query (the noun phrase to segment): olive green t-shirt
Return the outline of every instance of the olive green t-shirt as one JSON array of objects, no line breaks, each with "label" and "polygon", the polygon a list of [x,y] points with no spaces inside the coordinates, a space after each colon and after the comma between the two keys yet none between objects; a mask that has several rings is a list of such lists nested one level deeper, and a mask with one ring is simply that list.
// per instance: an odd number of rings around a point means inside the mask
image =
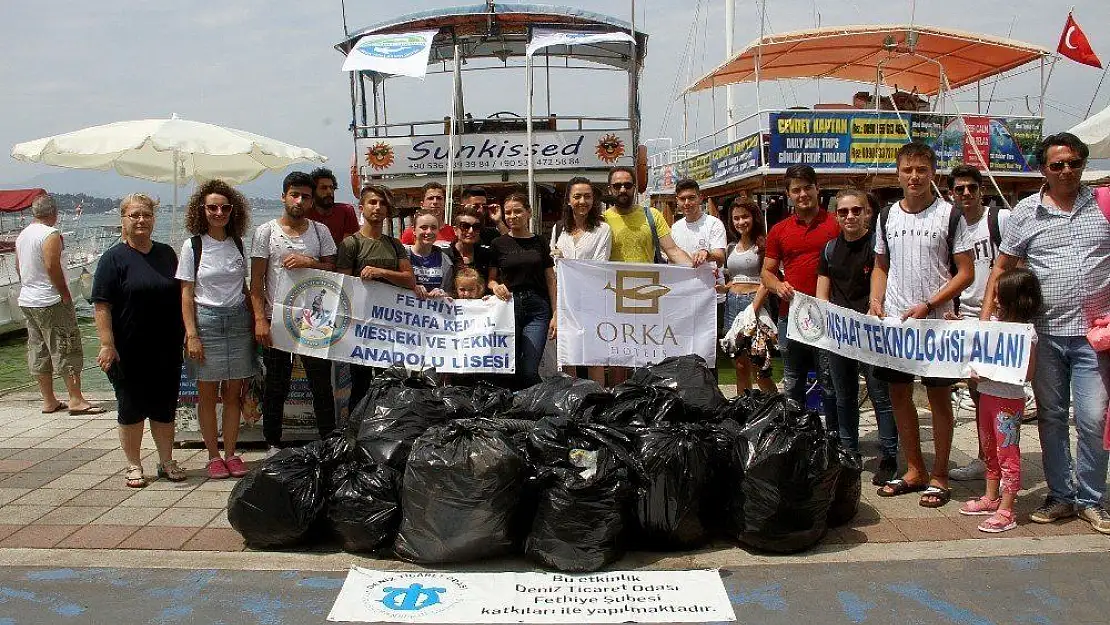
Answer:
[{"label": "olive green t-shirt", "polygon": [[372,239],[357,232],[346,237],[339,245],[336,266],[337,272],[358,276],[365,267],[374,267],[394,271],[399,270],[400,259],[408,259],[408,254],[403,246],[397,239],[384,234],[378,239]]}]

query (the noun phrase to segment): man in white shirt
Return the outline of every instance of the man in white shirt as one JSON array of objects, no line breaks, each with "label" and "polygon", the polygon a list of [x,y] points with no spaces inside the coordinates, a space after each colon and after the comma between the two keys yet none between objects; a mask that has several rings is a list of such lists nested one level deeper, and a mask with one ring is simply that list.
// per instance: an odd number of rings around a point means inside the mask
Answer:
[{"label": "man in white shirt", "polygon": [[[68,409],[70,415],[101,414],[105,409],[91,405],[82,395],[80,375],[83,365],[83,349],[73,301],[65,278],[62,257],[63,244],[61,235],[55,226],[58,219],[56,202],[51,195],[41,195],[33,200],[31,207],[33,220],[16,238],[16,269],[21,282],[18,304],[25,317],[28,333],[28,365],[31,373],[36,379],[43,400],[42,413],[49,414]],[[67,388],[69,399],[68,404],[57,399],[53,386],[54,372],[60,373]]]},{"label": "man in white shirt", "polygon": [[[953,301],[973,280],[972,246],[967,236],[967,226],[958,210],[934,194],[936,155],[926,144],[908,143],[898,150],[896,159],[899,182],[905,197],[881,213],[875,238],[875,263],[872,273],[870,314],[905,319],[940,319],[954,311]],[[913,374],[876,367],[874,376],[888,383],[898,431],[907,463],[907,470],[902,477],[887,482],[877,493],[887,497],[922,491],[919,503],[922,507],[935,508],[945,505],[951,498],[948,469],[953,433],[951,387],[955,380],[923,377],[932,415],[935,458],[932,472],[927,471],[921,449],[917,410],[913,402]]]},{"label": "man in white shirt", "polygon": [[[948,178],[948,184],[956,205],[963,213],[974,255],[974,281],[960,294],[957,314],[964,319],[979,320],[987,283],[1003,237],[1011,210],[992,208],[988,210],[982,203],[984,178],[977,168],[967,165],[960,165],[953,168]],[[950,478],[960,481],[984,478],[985,466],[981,459],[975,458],[968,465],[954,469],[950,473]],[[978,392],[974,380],[968,380],[968,388],[974,405],[978,406]]]},{"label": "man in white shirt", "polygon": [[721,220],[705,213],[702,207],[702,198],[698,183],[692,179],[683,179],[676,183],[675,190],[677,206],[685,218],[674,221],[671,227],[671,237],[676,244],[691,257],[694,268],[706,262],[714,262],[719,267],[724,265],[727,240],[725,228]]},{"label": "man in white shirt", "polygon": [[[284,408],[293,367],[292,354],[273,348],[271,334],[271,321],[274,297],[274,291],[283,271],[302,268],[334,270],[337,248],[332,236],[323,224],[307,219],[306,214],[313,204],[314,186],[311,177],[303,172],[291,172],[283,182],[283,216],[258,226],[251,250],[250,295],[255,318],[254,322],[256,339],[263,348],[263,357],[266,370],[265,389],[262,405],[263,432],[272,454],[276,452],[281,442]],[[331,384],[331,364],[328,360],[301,355],[301,360],[311,388],[318,430],[321,438],[331,434],[335,427],[334,395]]]}]

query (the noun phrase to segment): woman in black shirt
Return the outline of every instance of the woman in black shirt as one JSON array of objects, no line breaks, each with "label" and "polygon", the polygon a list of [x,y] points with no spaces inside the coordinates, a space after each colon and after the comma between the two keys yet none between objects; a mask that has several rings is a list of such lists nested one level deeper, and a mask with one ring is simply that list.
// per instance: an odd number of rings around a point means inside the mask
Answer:
[{"label": "woman in black shirt", "polygon": [[553,260],[550,254],[548,243],[541,236],[532,234],[530,228],[532,214],[527,197],[523,194],[513,193],[504,201],[504,215],[510,232],[495,239],[491,245],[493,260],[489,276],[489,290],[504,302],[513,299],[516,323],[516,367],[518,384],[521,388],[540,382],[539,367],[548,338],[554,338],[556,331],[555,309],[556,285]]}]

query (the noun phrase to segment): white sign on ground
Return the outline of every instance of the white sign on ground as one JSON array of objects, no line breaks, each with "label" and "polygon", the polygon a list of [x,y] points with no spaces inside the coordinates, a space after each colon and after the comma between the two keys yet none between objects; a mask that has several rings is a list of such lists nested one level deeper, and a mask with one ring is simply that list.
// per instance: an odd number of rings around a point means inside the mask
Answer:
[{"label": "white sign on ground", "polygon": [[[615,165],[632,165],[631,131],[626,130],[608,131],[545,131],[533,133],[532,151],[535,170],[572,168],[609,168]],[[361,172],[366,175],[429,173],[446,173],[449,159],[449,135],[365,138],[356,140],[356,152]],[[481,171],[526,170],[528,166],[527,134],[522,133],[467,133],[456,138],[455,167],[457,171]]]},{"label": "white sign on ground", "polygon": [[515,373],[515,320],[512,303],[493,298],[477,300],[418,299],[412,291],[377,282],[366,282],[353,277],[325,271],[304,269],[283,272],[274,292],[274,305],[271,329],[274,346],[284,351],[342,362],[384,368],[398,363],[413,371],[434,367],[438,372],[478,373]]},{"label": "white sign on ground", "polygon": [[735,615],[717,570],[608,572],[585,575],[525,572],[512,573],[388,572],[352,567],[328,617],[329,621],[387,623],[660,623],[735,621]]},{"label": "white sign on ground", "polygon": [[668,357],[697,354],[711,362],[715,360],[716,338],[716,305],[713,269],[707,265],[695,269],[672,265],[562,260],[557,262],[558,308],[558,365],[601,365],[635,367],[656,363]]},{"label": "white sign on ground", "polygon": [[954,379],[967,378],[972,371],[991,380],[1021,385],[1025,380],[1033,349],[1035,333],[1031,324],[965,321],[879,319],[796,292],[790,307],[787,338],[820,348],[861,362],[922,376]]}]

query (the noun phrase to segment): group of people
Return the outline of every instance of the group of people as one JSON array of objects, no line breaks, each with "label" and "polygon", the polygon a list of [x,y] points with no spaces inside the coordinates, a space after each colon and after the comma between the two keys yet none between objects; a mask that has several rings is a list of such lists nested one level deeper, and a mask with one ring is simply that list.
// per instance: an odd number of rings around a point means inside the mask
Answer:
[{"label": "group of people", "polygon": [[[96,359],[115,387],[129,487],[147,485],[138,448],[147,418],[158,449],[157,475],[170,480],[186,479],[173,457],[173,425],[183,359],[199,390],[198,418],[208,454],[208,477],[242,476],[247,468],[235,451],[244,383],[257,373],[256,345],[261,346],[265,377],[262,406],[263,434],[273,451],[282,443],[282,417],[293,365],[292,354],[274,348],[270,332],[274,291],[283,271],[304,268],[333,271],[412,290],[420,297],[497,298],[514,303],[518,373],[503,383],[520,388],[537,382],[544,348],[557,335],[555,259],[717,265],[718,320],[723,334],[742,313],[758,320],[734,351],[738,392],[754,385],[772,393],[771,346],[776,341],[783,360],[783,393],[803,404],[810,371],[823,381],[825,422],[850,452],[859,455],[859,376],[863,376],[878,422],[880,455],[873,480],[884,498],[919,492],[919,505],[939,508],[951,500],[949,461],[954,425],[950,379],[923,378],[933,422],[934,460],[926,467],[913,398],[914,375],[869,365],[786,338],[786,318],[795,293],[804,293],[862,313],[904,319],[976,319],[1034,323],[1038,336],[1033,382],[1049,496],[1030,518],[1039,524],[1078,514],[1102,533],[1110,533],[1110,517],[1105,508],[1107,453],[1101,445],[1110,370],[1110,352],[1095,352],[1084,334],[1110,311],[1110,226],[1091,189],[1079,183],[1088,148],[1070,133],[1046,137],[1036,152],[1046,185],[1010,211],[983,207],[984,176],[972,166],[957,166],[947,178],[954,204],[945,201],[936,186],[936,156],[928,146],[909,142],[896,154],[903,199],[885,208],[865,190],[843,188],[823,211],[816,172],[803,164],[787,169],[784,182],[792,213],[767,231],[764,211],[747,197],[732,201],[723,220],[707,213],[696,181],[680,180],[674,189],[680,215],[670,224],[659,210],[636,205],[635,171],[621,166],[608,173],[608,209],[590,179],[573,177],[566,186],[563,210],[548,239],[531,231],[532,211],[527,195],[514,192],[497,204],[482,188],[465,189],[449,223],[444,222],[445,188],[434,181],[425,185],[413,223],[395,240],[384,225],[395,215],[392,192],[377,183],[361,188],[357,207],[335,202],[336,179],[328,169],[288,174],[282,184],[282,215],[258,226],[247,250],[248,201],[220,179],[201,184],[188,202],[185,225],[189,235],[179,252],[151,238],[157,201],[138,193],[121,201],[122,241],[104,254],[97,269],[92,293],[100,350]],[[53,203],[41,201],[20,248],[29,323],[29,362],[43,389],[44,413],[67,407],[52,395],[52,370],[63,373],[70,391],[68,410],[78,414],[99,410],[79,395],[80,345],[75,326],[55,319],[73,316],[71,300],[60,275]],[[964,504],[960,513],[986,516],[979,529],[996,533],[1015,527],[1014,498],[1022,486],[1018,437],[1024,403],[1023,387],[974,375],[968,382],[977,405],[985,494]],[[321,437],[336,428],[331,362],[302,355]],[[351,406],[365,395],[375,372],[370,367],[351,365]],[[627,369],[590,367],[584,373],[601,384],[616,385],[628,377]],[[1068,415],[1073,403],[1079,439],[1076,459],[1070,453]],[[216,406],[223,402],[223,454],[219,450]],[[900,447],[906,470],[898,472]]]}]

